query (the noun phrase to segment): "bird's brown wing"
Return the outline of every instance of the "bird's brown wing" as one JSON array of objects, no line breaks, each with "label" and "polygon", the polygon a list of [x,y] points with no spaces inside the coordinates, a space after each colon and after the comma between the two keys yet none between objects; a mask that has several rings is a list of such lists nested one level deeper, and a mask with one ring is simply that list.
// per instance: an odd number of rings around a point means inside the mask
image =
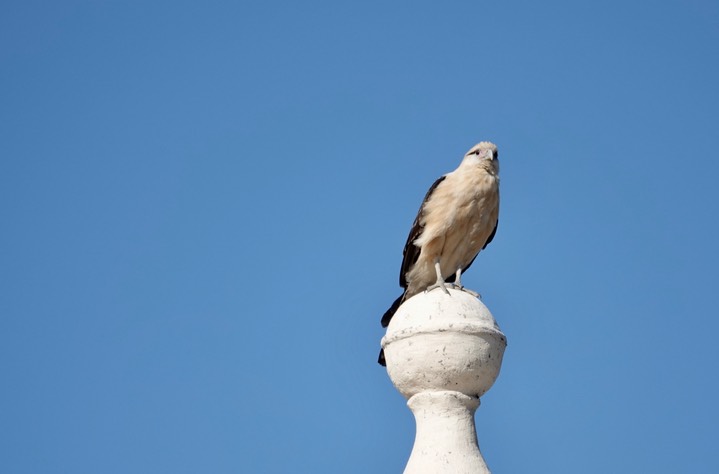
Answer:
[{"label": "bird's brown wing", "polygon": [[[493,229],[487,240],[484,245],[483,244],[482,250],[486,248],[488,244],[492,241],[496,234],[497,229],[498,225],[498,218]],[[467,269],[469,266],[468,264]]]},{"label": "bird's brown wing", "polygon": [[421,205],[410,231],[405,245],[403,251],[403,259],[399,279],[400,287],[407,288],[406,274],[416,262],[420,254],[421,250],[419,247],[415,246],[413,242],[421,235],[424,227],[421,223],[425,205],[434,191],[440,183],[444,180],[446,176],[442,176],[435,181],[429,189]]}]

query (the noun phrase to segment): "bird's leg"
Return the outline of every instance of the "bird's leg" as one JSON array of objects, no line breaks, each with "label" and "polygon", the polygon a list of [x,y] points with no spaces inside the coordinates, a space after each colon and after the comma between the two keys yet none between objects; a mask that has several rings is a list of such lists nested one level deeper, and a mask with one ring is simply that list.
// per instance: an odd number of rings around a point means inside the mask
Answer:
[{"label": "bird's leg", "polygon": [[463,269],[459,268],[456,270],[454,283],[452,283],[453,288],[460,290],[463,290],[464,288],[461,283],[461,276],[462,270]]},{"label": "bird's leg", "polygon": [[442,277],[441,272],[440,262],[436,260],[435,265],[435,269],[437,277],[436,282],[428,287],[425,291],[428,292],[434,289],[438,288],[442,288],[445,293],[449,295],[449,292]]},{"label": "bird's leg", "polygon": [[462,269],[458,268],[455,275],[455,280],[454,287],[459,290],[468,293],[477,298],[481,299],[481,295],[478,293],[474,291],[468,289],[461,285],[461,277]]},{"label": "bird's leg", "polygon": [[462,289],[464,288],[461,283],[461,278],[462,270],[463,269],[459,268],[456,270],[455,279],[455,284],[457,288],[461,290]]}]

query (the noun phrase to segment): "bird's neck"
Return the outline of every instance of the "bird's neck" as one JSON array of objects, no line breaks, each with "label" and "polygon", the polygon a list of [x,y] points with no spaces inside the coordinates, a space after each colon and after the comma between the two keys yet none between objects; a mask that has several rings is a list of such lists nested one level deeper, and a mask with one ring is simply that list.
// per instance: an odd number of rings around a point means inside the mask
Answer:
[{"label": "bird's neck", "polygon": [[498,178],[498,169],[496,164],[485,159],[480,159],[473,155],[471,155],[464,158],[457,170],[459,173],[485,173],[493,177]]}]

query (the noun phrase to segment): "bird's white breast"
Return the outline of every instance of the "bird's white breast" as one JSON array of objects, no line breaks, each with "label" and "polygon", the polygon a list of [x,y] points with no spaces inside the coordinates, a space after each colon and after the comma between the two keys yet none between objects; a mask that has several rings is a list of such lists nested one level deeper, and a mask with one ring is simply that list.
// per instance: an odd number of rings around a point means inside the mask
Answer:
[{"label": "bird's white breast", "polygon": [[[472,163],[465,163],[455,171],[446,175],[445,179],[436,189],[424,207],[423,218],[424,229],[421,236],[414,243],[423,248],[421,259],[433,259],[439,257],[443,276],[447,277],[452,274],[459,268],[464,268],[481,249],[494,229],[498,217],[499,199],[499,180],[497,176]],[[425,246],[432,241],[438,244],[441,239],[441,245],[432,245],[431,248],[436,249],[439,255],[424,253]],[[421,263],[430,264],[434,262],[427,261]]]}]

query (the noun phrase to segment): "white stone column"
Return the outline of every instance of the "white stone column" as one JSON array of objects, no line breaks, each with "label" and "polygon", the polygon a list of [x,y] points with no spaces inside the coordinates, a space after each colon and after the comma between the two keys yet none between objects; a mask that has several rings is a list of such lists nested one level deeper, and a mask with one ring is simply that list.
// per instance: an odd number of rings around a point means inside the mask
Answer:
[{"label": "white stone column", "polygon": [[471,473],[490,473],[480,452],[475,431],[474,414],[479,404],[479,399],[492,385],[498,376],[507,340],[486,306],[470,294],[457,290],[450,290],[450,296],[438,289],[425,293],[420,293],[404,303],[393,317],[382,341],[389,376],[395,386],[408,400],[408,405],[415,417],[417,429],[414,446],[404,474]]}]

